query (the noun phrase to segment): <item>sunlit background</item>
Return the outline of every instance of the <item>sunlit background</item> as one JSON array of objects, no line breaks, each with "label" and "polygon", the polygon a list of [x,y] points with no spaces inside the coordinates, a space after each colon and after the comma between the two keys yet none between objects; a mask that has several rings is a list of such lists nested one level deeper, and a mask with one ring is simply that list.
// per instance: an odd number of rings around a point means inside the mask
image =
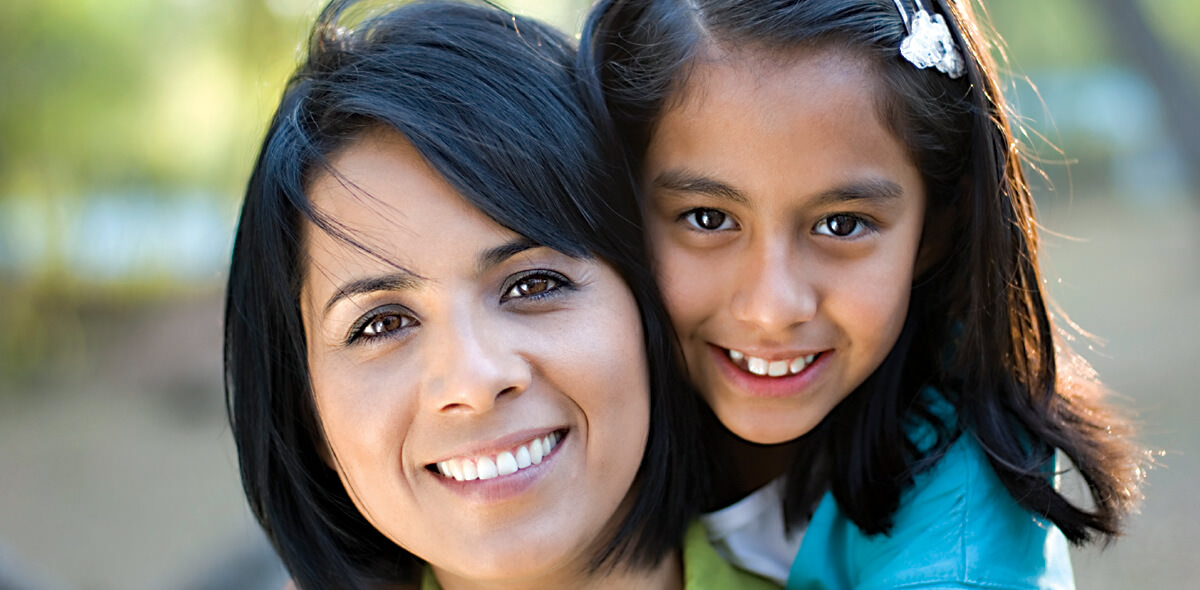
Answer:
[{"label": "sunlit background", "polygon": [[[311,0],[11,0],[0,3],[0,589],[40,590],[279,588],[284,576],[244,505],[222,401],[220,350],[223,283],[240,194],[265,126],[318,5]],[[1197,385],[1200,379],[1200,265],[1195,256],[1200,245],[1200,37],[1200,3],[1188,0],[990,0],[991,22],[1006,40],[1008,87],[1045,174],[1034,179],[1045,232],[1043,261],[1050,292],[1089,337],[1074,341],[1138,417],[1146,444],[1162,452],[1149,476],[1148,498],[1126,537],[1108,548],[1079,550],[1073,557],[1080,588],[1185,588],[1200,578],[1195,552],[1200,510],[1193,491],[1200,482]],[[577,32],[586,1],[528,1],[506,4]]]}]

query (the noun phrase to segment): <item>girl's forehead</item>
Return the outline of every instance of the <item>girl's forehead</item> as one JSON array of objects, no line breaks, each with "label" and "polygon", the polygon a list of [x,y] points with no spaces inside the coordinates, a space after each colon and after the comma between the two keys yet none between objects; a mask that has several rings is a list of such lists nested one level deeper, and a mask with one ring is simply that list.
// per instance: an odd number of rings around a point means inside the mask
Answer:
[{"label": "girl's forehead", "polygon": [[666,106],[665,112],[675,109],[702,109],[721,102],[724,97],[749,91],[759,95],[765,101],[775,101],[782,107],[791,102],[792,97],[811,97],[830,94],[829,88],[835,85],[840,89],[849,89],[855,94],[874,98],[881,87],[873,64],[864,54],[836,45],[827,44],[775,51],[745,48],[732,51],[715,48],[708,51],[705,57],[696,60]]}]

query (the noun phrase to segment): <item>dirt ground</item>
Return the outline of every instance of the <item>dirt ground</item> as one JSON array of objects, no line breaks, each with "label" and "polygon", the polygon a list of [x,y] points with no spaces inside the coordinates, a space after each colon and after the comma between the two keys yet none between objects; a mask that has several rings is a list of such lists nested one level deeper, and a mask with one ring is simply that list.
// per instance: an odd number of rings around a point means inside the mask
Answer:
[{"label": "dirt ground", "polygon": [[[90,590],[230,588],[229,577],[245,570],[243,588],[279,588],[280,571],[257,569],[264,545],[244,505],[237,478],[236,461],[223,413],[220,384],[220,315],[219,286],[193,297],[144,310],[87,318],[82,352],[18,390],[0,394],[0,588],[6,574],[42,580],[37,587]],[[1145,443],[1163,452],[1149,476],[1146,502],[1126,536],[1105,550],[1087,549],[1073,555],[1079,588],[1193,588],[1200,569],[1194,556],[1200,509],[1191,492],[1200,480],[1200,438],[1193,426],[1200,414],[1194,383],[1200,382],[1200,301],[1200,211],[1195,200],[1144,203],[1077,198],[1043,207],[1043,224],[1063,237],[1046,232],[1043,263],[1051,292],[1076,323],[1107,342],[1076,341],[1109,385],[1124,396],[1124,405],[1137,410]]]}]

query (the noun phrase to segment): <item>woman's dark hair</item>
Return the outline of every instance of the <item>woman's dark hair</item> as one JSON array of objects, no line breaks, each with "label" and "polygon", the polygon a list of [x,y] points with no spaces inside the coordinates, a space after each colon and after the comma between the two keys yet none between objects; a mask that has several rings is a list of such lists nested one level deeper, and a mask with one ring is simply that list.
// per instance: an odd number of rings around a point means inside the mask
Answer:
[{"label": "woman's dark hair", "polygon": [[[932,69],[920,70],[898,54],[906,29],[893,0],[599,0],[585,24],[579,62],[593,116],[621,138],[633,182],[641,177],[640,165],[658,119],[677,102],[692,69],[703,60],[750,54],[788,57],[801,50],[832,49],[864,58],[878,77],[878,117],[903,144],[923,177],[928,201],[924,240],[939,245],[939,260],[915,279],[907,320],[896,345],[879,368],[799,443],[798,455],[788,475],[785,509],[791,524],[807,519],[821,495],[831,489],[840,507],[865,533],[887,533],[903,490],[960,435],[975,436],[1006,489],[1020,505],[1051,520],[1075,544],[1119,534],[1121,519],[1137,504],[1144,457],[1129,439],[1130,426],[1102,401],[1104,391],[1086,363],[1063,346],[1047,307],[1037,260],[1037,230],[1033,204],[987,45],[968,1],[927,0],[923,3],[943,15],[966,62],[966,74],[957,80]],[[1089,488],[1094,507],[1075,506],[1055,489],[1049,476],[1057,449],[1071,459]],[[919,402],[923,386],[933,386],[957,408],[955,422],[940,420]],[[938,445],[918,450],[906,434],[906,420],[927,420],[941,432]]]},{"label": "woman's dark hair", "polygon": [[694,423],[698,410],[694,396],[678,391],[681,381],[667,317],[646,262],[639,211],[618,165],[617,148],[596,132],[582,105],[573,71],[575,52],[572,42],[550,27],[491,7],[454,2],[422,2],[364,15],[360,3],[336,0],[318,16],[304,61],[287,84],[249,180],[233,249],[226,299],[225,350],[226,400],[245,492],[252,509],[300,588],[358,588],[381,582],[416,582],[422,564],[375,529],[357,510],[336,474],[321,457],[322,433],[311,390],[298,294],[306,262],[302,226],[308,223],[362,248],[346,228],[313,208],[304,190],[320,174],[336,174],[327,158],[374,129],[389,128],[401,133],[464,198],[498,223],[542,245],[579,257],[593,257],[613,267],[633,294],[640,311],[650,371],[651,430],[633,492],[632,509],[592,566],[598,568],[622,562],[638,567],[653,565],[679,544],[701,488],[691,479],[700,472]]}]

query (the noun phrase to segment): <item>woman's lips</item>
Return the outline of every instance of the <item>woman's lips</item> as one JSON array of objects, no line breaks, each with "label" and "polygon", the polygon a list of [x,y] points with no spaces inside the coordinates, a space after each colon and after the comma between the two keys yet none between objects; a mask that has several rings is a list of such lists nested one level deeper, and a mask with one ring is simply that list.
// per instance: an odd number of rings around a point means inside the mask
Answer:
[{"label": "woman's lips", "polygon": [[426,466],[444,477],[461,482],[492,479],[509,475],[538,464],[553,453],[562,439],[567,434],[567,430],[557,430],[498,452],[451,458]]}]

